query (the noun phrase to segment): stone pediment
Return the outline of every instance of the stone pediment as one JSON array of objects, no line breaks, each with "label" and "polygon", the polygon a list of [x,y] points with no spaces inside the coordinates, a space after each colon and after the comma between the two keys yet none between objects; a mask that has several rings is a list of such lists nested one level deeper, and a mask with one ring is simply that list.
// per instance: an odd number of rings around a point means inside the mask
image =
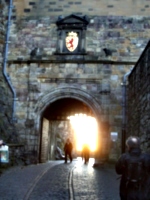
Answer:
[{"label": "stone pediment", "polygon": [[70,25],[68,26],[72,25],[79,24],[77,25],[81,24],[85,26],[87,26],[89,22],[88,18],[86,17],[88,16],[81,16],[83,17],[78,16],[71,14],[73,15],[66,16],[68,17],[62,18],[60,17],[57,22],[56,21],[57,26],[66,25]]},{"label": "stone pediment", "polygon": [[56,54],[64,54],[69,55],[76,54],[80,55],[81,54],[85,54],[85,38],[86,28],[89,22],[87,17],[86,16],[80,17],[82,16],[77,16],[72,14],[64,18],[63,17],[59,17],[57,23],[56,21],[57,28],[58,26],[57,33],[58,40],[57,45]]}]

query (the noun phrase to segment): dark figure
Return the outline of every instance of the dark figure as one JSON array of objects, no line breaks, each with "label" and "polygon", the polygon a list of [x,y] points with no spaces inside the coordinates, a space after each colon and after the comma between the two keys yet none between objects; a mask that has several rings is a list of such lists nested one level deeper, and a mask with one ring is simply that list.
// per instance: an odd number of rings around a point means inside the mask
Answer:
[{"label": "dark figure", "polygon": [[70,140],[71,139],[67,139],[67,140],[64,147],[65,157],[65,163],[67,163],[67,157],[68,155],[71,163],[72,161],[72,152],[73,146]]},{"label": "dark figure", "polygon": [[39,47],[35,47],[30,53],[30,56],[31,58],[37,56],[38,48]]},{"label": "dark figure", "polygon": [[90,154],[90,150],[89,145],[85,144],[83,147],[82,152],[82,159],[84,159],[84,163],[86,164],[89,160]]},{"label": "dark figure", "polygon": [[103,50],[105,53],[106,57],[111,56],[112,56],[112,51],[110,49],[104,48]]},{"label": "dark figure", "polygon": [[140,147],[140,139],[137,137],[132,136],[128,138],[126,142],[127,148],[128,151],[121,156],[116,164],[116,173],[121,175],[120,188],[120,199],[123,200],[150,200],[150,155],[145,153],[142,153]]}]

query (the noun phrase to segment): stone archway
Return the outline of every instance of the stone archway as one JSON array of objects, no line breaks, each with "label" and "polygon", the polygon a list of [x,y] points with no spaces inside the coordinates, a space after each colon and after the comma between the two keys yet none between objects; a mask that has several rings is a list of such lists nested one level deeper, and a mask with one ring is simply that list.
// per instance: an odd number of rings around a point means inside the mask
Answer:
[{"label": "stone archway", "polygon": [[[92,95],[88,93],[83,90],[73,87],[65,87],[61,88],[58,88],[53,91],[50,91],[41,97],[39,99],[37,104],[36,105],[36,111],[35,109],[36,117],[36,128],[39,135],[39,147],[41,143],[41,118],[42,114],[49,105],[54,102],[60,99],[67,98],[73,98],[85,103],[92,111],[94,113],[95,117],[97,120],[99,129],[98,133],[99,137],[99,144],[101,140],[101,138],[100,129],[102,121],[101,117],[102,111],[102,109],[97,100]],[[46,153],[47,149],[44,147],[45,149],[42,150],[44,151],[41,155],[41,148],[39,151],[39,155],[45,156],[45,159],[40,159],[43,163],[46,158]],[[45,122],[43,123],[47,124],[46,120],[44,120]],[[102,149],[102,145],[98,144],[100,145]],[[100,154],[100,152],[96,152],[99,154]],[[43,130],[47,129],[47,127]],[[97,151],[100,151],[100,147],[99,150]],[[45,137],[47,137],[46,135]],[[97,157],[99,157],[98,155]]]}]

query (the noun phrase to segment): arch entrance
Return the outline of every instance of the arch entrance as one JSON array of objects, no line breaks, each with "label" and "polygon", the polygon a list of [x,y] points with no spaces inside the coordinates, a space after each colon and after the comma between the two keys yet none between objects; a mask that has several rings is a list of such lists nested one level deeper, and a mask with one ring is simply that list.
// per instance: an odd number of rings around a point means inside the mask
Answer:
[{"label": "arch entrance", "polygon": [[[102,149],[101,142],[103,135],[101,131],[102,122],[101,117],[102,111],[101,107],[95,98],[90,94],[82,90],[75,88],[71,88],[65,87],[67,88],[60,88],[55,90],[48,93],[40,99],[39,103],[36,108],[37,114],[38,115],[37,122],[37,128],[39,131],[40,138],[39,143],[39,161],[41,162],[45,162],[50,159],[54,159],[54,153],[57,141],[56,140],[56,136],[59,136],[58,130],[58,126],[60,126],[64,124],[64,126],[68,126],[67,123],[68,123],[67,118],[68,116],[73,115],[77,113],[81,113],[89,115],[95,117],[97,121],[98,125],[98,150],[97,155],[100,154],[100,149]],[[69,132],[69,129],[66,131]]]},{"label": "arch entrance", "polygon": [[[91,109],[83,102],[79,100],[72,98],[65,98],[67,97],[57,100],[49,105],[45,110],[43,113],[42,121],[41,138],[41,153],[40,157],[41,162],[45,162],[48,158],[48,160],[55,159],[56,153],[56,147],[58,147],[63,150],[64,142],[69,137],[73,143],[74,148],[76,145],[76,140],[75,133],[73,129],[69,119],[67,118],[70,116],[75,116],[75,114],[79,114],[80,113],[88,115],[86,116],[90,116],[94,117],[94,115]],[[79,132],[81,133],[80,137],[82,136],[83,132]],[[74,151],[74,154],[76,154],[76,151]],[[82,129],[82,127],[79,128]]]}]

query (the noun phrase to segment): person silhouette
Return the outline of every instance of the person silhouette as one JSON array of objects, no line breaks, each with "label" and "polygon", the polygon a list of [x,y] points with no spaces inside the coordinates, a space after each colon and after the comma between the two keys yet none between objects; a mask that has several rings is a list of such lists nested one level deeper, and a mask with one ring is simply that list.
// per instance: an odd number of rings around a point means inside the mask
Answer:
[{"label": "person silhouette", "polygon": [[115,168],[117,174],[121,175],[120,186],[120,199],[123,200],[150,200],[150,155],[147,153],[142,153],[141,149],[140,148],[140,139],[135,136],[131,136],[126,140],[127,152],[121,155],[121,156],[116,163]]},{"label": "person silhouette", "polygon": [[65,158],[65,163],[67,163],[67,157],[68,155],[71,163],[72,161],[72,151],[73,147],[72,143],[69,138],[68,138],[64,146]]},{"label": "person silhouette", "polygon": [[82,159],[84,159],[84,163],[87,164],[89,160],[90,154],[90,149],[88,144],[84,144],[82,150]]}]

